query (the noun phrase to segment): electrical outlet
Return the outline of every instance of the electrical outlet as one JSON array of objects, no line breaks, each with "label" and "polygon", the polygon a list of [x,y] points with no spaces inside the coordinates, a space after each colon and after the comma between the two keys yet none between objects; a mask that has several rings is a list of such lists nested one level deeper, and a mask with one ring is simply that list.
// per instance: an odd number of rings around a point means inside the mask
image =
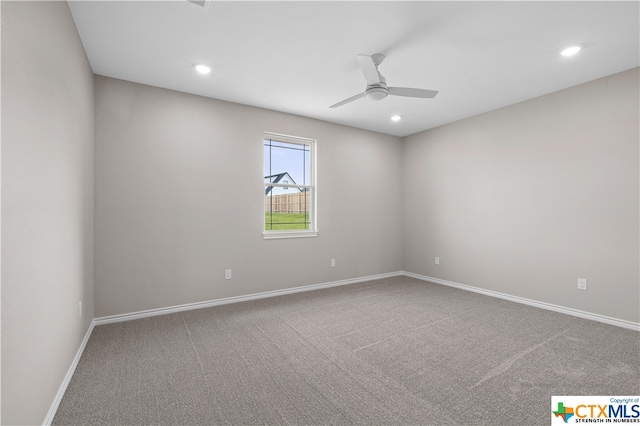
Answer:
[{"label": "electrical outlet", "polygon": [[579,290],[583,290],[586,291],[587,289],[587,279],[582,278],[578,278],[577,281],[577,287]]},{"label": "electrical outlet", "polygon": [[331,259],[330,263],[331,267],[335,267],[336,265],[336,261],[335,259]]},{"label": "electrical outlet", "polygon": [[230,280],[232,277],[232,270],[230,269],[226,269],[225,272],[225,278],[226,280]]},{"label": "electrical outlet", "polygon": [[82,301],[79,302],[78,318],[82,318],[83,311],[82,310]]},{"label": "electrical outlet", "polygon": [[435,263],[436,265],[440,265],[440,259],[439,257],[435,257]]}]

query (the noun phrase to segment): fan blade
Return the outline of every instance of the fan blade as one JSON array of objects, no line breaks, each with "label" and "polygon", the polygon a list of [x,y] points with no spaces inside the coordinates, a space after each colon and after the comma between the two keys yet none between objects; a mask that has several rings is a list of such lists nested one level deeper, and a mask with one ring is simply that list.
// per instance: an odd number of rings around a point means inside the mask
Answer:
[{"label": "fan blade", "polygon": [[408,97],[421,98],[434,98],[439,92],[434,90],[420,89],[414,88],[392,87],[388,87],[388,94],[391,95]]},{"label": "fan blade", "polygon": [[363,75],[364,75],[368,85],[380,85],[381,83],[380,75],[371,57],[366,55],[359,54],[357,56]]},{"label": "fan blade", "polygon": [[334,108],[339,107],[346,104],[356,100],[360,98],[364,97],[364,93],[361,93],[354,96],[335,104],[331,106],[330,107],[330,108]]}]

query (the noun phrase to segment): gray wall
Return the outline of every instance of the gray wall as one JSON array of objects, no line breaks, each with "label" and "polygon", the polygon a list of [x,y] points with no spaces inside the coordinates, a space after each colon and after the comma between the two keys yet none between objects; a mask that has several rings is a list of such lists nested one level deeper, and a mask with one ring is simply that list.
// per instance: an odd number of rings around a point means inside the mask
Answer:
[{"label": "gray wall", "polygon": [[[2,2],[2,281],[2,419],[2,424],[38,424],[42,423],[93,317],[93,76],[66,2]],[[84,305],[84,318],[78,319],[78,304],[82,300]]]},{"label": "gray wall", "polygon": [[[640,323],[639,264],[639,72],[635,69],[407,137],[404,142],[403,182],[404,186],[404,267],[406,271]],[[588,291],[577,291],[575,281],[579,277],[588,279]],[[441,266],[434,265],[434,256],[440,256]]]},{"label": "gray wall", "polygon": [[[97,317],[175,305],[398,271],[402,269],[401,181],[402,141],[398,138],[300,117],[97,76],[95,82],[96,204],[95,227],[95,308]],[[318,237],[263,241],[263,153],[262,138],[265,131],[317,139]],[[233,279],[224,281],[224,271],[228,268],[233,270]],[[330,268],[330,258],[336,258],[336,268]]]}]

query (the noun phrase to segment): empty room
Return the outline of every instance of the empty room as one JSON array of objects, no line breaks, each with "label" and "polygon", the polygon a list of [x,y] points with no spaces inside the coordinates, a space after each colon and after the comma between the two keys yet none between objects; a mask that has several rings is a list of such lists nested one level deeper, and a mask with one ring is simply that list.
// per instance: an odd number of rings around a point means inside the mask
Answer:
[{"label": "empty room", "polygon": [[53,1],[1,1],[1,424],[12,425],[418,424],[422,425],[640,423],[640,1],[569,2],[201,1]]}]

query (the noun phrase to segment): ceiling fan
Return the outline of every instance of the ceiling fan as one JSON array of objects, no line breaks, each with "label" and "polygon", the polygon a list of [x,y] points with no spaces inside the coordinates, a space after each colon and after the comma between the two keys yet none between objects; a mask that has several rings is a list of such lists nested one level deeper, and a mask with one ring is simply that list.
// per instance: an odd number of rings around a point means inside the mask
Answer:
[{"label": "ceiling fan", "polygon": [[384,99],[389,95],[419,98],[434,98],[438,93],[438,91],[432,90],[414,88],[394,87],[387,87],[386,80],[379,72],[378,67],[386,57],[381,54],[375,54],[371,56],[358,54],[357,57],[363,74],[367,82],[367,86],[364,92],[351,97],[333,105],[329,108],[336,108],[356,100],[363,97],[376,101]]}]

